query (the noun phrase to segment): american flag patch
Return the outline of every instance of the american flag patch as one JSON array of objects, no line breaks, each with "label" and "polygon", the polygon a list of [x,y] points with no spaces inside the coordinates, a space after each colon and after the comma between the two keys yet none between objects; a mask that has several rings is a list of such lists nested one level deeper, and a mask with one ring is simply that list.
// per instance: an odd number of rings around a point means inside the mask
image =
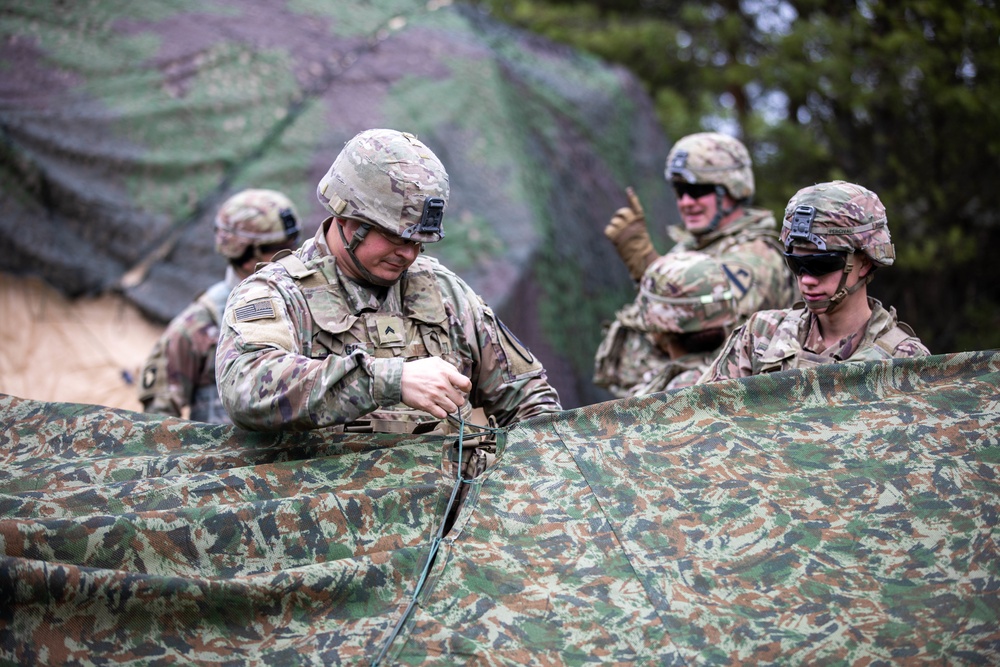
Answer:
[{"label": "american flag patch", "polygon": [[270,299],[263,299],[248,303],[235,309],[236,320],[242,322],[274,317],[274,310],[272,305]]}]

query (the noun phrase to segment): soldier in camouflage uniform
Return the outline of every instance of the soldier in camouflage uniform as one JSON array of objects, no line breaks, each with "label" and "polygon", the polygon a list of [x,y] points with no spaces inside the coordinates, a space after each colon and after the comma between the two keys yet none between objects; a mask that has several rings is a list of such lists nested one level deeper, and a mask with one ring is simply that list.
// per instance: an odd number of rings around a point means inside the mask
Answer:
[{"label": "soldier in camouflage uniform", "polygon": [[786,249],[785,260],[795,275],[804,301],[791,309],[759,311],[731,335],[724,348],[700,380],[707,382],[828,363],[864,361],[929,355],[929,351],[906,324],[897,321],[895,308],[885,309],[877,300],[867,297],[867,288],[877,267],[891,266],[895,256],[884,207],[874,192],[842,180],[806,187],[795,194],[786,207],[781,237]]},{"label": "soldier in camouflage uniform", "polygon": [[543,366],[466,283],[434,259],[421,254],[423,244],[437,242],[443,237],[442,218],[449,194],[448,174],[432,151],[411,134],[377,128],[351,138],[318,185],[317,196],[330,213],[315,236],[294,253],[284,253],[240,285],[229,298],[220,335],[217,374],[223,402],[237,426],[260,430],[331,428],[375,432],[427,432],[446,428],[440,421],[460,410],[464,416],[477,406],[501,425],[561,409],[556,391],[548,384]]},{"label": "soldier in camouflage uniform", "polygon": [[[755,189],[751,159],[745,146],[735,138],[720,133],[706,132],[685,136],[674,145],[667,157],[665,176],[674,188],[683,228],[670,227],[667,231],[676,243],[666,256],[685,251],[700,251],[722,260],[736,298],[738,316],[742,322],[757,310],[789,307],[796,298],[794,280],[783,262],[776,221],[768,210],[749,208]],[[619,311],[608,329],[595,357],[595,383],[608,388],[616,396],[625,396],[646,377],[659,374],[672,361],[642,329],[637,299]],[[634,280],[640,281],[648,266],[659,257],[652,245],[646,226],[644,210],[630,187],[627,192],[630,205],[617,211],[604,231],[625,262]]]},{"label": "soldier in camouflage uniform", "polygon": [[721,262],[707,254],[695,251],[680,251],[657,259],[646,271],[640,284],[638,300],[642,330],[652,337],[659,348],[673,361],[657,374],[647,377],[629,392],[629,396],[642,395],[694,385],[711,363],[738,319],[732,287]]},{"label": "soldier in camouflage uniform", "polygon": [[146,361],[141,377],[139,396],[146,412],[177,416],[181,416],[183,407],[190,406],[190,419],[210,423],[232,423],[221,404],[216,383],[215,360],[220,319],[228,296],[240,281],[250,275],[258,262],[268,262],[279,249],[295,248],[300,229],[294,206],[284,194],[273,190],[251,189],[236,193],[220,207],[215,220],[215,250],[229,261],[225,279],[211,286],[170,322]]}]

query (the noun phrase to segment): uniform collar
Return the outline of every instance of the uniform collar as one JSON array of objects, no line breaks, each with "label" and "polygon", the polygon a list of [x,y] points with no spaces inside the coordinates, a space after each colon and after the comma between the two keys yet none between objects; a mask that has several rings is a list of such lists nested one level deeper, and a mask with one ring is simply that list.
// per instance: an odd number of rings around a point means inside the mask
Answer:
[{"label": "uniform collar", "polygon": [[732,236],[744,231],[750,231],[756,233],[774,233],[777,229],[777,225],[771,212],[764,209],[744,208],[741,216],[721,228],[703,235],[694,235],[681,225],[668,227],[668,234],[675,242],[683,245],[686,249],[701,250],[722,238]]},{"label": "uniform collar", "polygon": [[829,356],[839,361],[848,360],[859,348],[873,345],[875,340],[885,331],[895,326],[896,318],[894,309],[886,310],[878,300],[868,297],[868,305],[872,312],[869,320],[865,322],[860,329],[832,345],[821,343],[818,322],[818,317],[806,309],[807,317],[807,334],[803,346],[806,351]]}]

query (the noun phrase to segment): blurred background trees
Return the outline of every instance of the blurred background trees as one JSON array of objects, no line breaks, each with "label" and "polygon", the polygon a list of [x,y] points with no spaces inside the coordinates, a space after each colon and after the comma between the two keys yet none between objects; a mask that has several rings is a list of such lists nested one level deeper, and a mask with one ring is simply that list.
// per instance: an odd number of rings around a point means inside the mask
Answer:
[{"label": "blurred background trees", "polygon": [[631,70],[644,82],[670,140],[698,130],[721,130],[742,138],[753,155],[758,189],[755,203],[780,215],[793,192],[812,183],[836,179],[857,182],[877,192],[886,205],[897,254],[897,264],[879,275],[869,291],[898,310],[901,318],[913,326],[934,353],[1000,347],[1000,261],[994,259],[1000,240],[1000,20],[995,0],[934,0],[893,2],[876,0],[726,0],[681,2],[666,0],[467,0],[500,20],[580,48]]}]

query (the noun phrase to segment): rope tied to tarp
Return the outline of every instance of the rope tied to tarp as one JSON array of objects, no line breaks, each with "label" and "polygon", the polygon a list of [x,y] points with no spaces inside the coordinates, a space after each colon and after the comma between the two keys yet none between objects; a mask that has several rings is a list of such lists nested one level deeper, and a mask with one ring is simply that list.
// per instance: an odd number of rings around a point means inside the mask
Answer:
[{"label": "rope tied to tarp", "polygon": [[474,438],[498,436],[504,429],[493,426],[486,426],[466,422],[459,410],[453,415],[449,414],[448,420],[458,425],[456,478],[441,522],[432,538],[429,553],[407,607],[384,643],[376,658],[371,663],[372,667],[378,667],[386,655],[390,647],[402,630],[403,626],[409,618],[425,585],[439,549],[445,535],[445,528],[456,502],[460,495],[462,485],[472,483],[475,478],[464,478],[463,454],[467,427],[470,432],[467,437]]}]

